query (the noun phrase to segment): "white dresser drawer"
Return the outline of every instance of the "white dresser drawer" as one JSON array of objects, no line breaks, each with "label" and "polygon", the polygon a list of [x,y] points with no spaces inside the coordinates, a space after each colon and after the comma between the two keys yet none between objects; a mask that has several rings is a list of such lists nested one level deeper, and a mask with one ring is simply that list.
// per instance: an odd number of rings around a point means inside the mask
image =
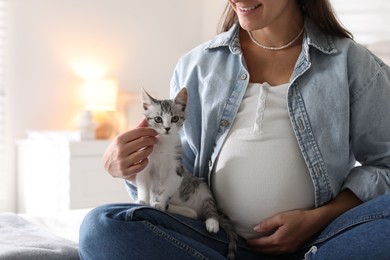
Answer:
[{"label": "white dresser drawer", "polygon": [[131,202],[131,199],[126,190],[123,180],[111,177],[103,168],[102,156],[110,141],[97,140],[87,141],[77,141],[32,140],[22,140],[17,142],[18,176],[18,208],[19,212],[35,213],[54,212],[62,211],[72,209],[95,207],[102,204],[110,203]]}]

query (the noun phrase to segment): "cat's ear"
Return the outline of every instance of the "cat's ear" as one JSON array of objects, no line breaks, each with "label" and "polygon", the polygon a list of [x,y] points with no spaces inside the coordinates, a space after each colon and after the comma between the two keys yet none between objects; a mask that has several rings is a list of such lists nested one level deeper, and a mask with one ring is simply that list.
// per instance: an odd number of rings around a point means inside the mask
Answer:
[{"label": "cat's ear", "polygon": [[154,102],[155,104],[155,99],[151,96],[142,88],[142,101],[144,110],[147,110],[149,106],[151,106]]},{"label": "cat's ear", "polygon": [[174,100],[174,101],[176,104],[180,104],[182,106],[182,110],[184,111],[186,107],[187,103],[188,93],[186,88],[182,88],[176,96]]}]

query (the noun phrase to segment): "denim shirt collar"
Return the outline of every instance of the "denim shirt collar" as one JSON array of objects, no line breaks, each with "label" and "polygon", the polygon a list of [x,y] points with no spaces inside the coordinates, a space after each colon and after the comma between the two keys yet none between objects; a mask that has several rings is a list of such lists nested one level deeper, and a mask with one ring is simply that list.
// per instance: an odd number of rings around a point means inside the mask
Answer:
[{"label": "denim shirt collar", "polygon": [[[326,54],[334,54],[338,52],[333,41],[332,36],[322,33],[315,23],[310,19],[306,17],[304,26],[305,28],[305,33],[304,37],[303,44],[304,53],[308,53],[309,46],[311,46]],[[239,38],[239,32],[240,26],[237,21],[229,30],[218,35],[208,43],[207,49],[212,49],[222,47],[229,47],[232,54],[242,54]]]},{"label": "denim shirt collar", "polygon": [[240,26],[238,22],[236,22],[229,30],[222,33],[218,35],[210,41],[209,45],[205,48],[208,49],[212,49],[222,47],[229,47],[230,51],[234,54],[240,54],[242,53],[240,44],[239,39],[239,32]]}]

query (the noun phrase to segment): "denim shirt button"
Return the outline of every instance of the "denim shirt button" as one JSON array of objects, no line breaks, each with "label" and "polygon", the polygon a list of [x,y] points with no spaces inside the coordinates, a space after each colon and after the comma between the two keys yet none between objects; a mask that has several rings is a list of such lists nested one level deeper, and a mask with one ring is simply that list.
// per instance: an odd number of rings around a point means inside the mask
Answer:
[{"label": "denim shirt button", "polygon": [[241,80],[246,80],[247,78],[247,73],[246,75],[245,73],[241,75]]},{"label": "denim shirt button", "polygon": [[229,121],[227,120],[222,120],[221,122],[221,126],[226,127],[229,125]]}]

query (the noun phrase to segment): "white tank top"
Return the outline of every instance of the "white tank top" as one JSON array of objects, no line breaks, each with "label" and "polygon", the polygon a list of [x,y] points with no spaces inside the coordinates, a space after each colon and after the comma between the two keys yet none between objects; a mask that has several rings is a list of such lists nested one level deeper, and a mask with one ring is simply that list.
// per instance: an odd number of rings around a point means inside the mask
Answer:
[{"label": "white tank top", "polygon": [[314,207],[314,189],[312,181],[295,137],[288,114],[287,103],[287,94],[288,84],[272,87],[266,83],[262,84],[249,84],[233,125],[223,146],[216,167],[216,171],[212,178],[212,190],[220,207],[232,220],[239,234],[245,238],[253,238],[260,235],[252,230],[258,224],[263,220],[280,212],[298,209],[308,209]]}]

